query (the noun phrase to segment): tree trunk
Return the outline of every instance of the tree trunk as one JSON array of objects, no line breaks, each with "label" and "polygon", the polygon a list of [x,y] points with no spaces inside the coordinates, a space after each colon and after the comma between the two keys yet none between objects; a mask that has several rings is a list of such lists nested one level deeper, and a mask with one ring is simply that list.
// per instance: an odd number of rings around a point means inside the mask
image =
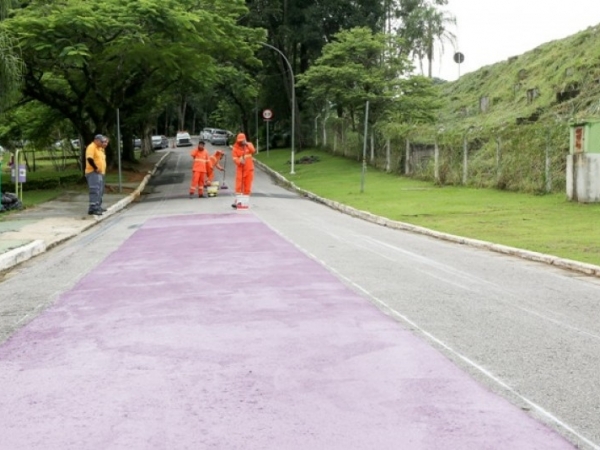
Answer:
[{"label": "tree trunk", "polygon": [[185,130],[185,120],[187,104],[187,100],[185,95],[182,95],[181,104],[179,105],[178,114],[179,115],[178,119],[179,131]]}]

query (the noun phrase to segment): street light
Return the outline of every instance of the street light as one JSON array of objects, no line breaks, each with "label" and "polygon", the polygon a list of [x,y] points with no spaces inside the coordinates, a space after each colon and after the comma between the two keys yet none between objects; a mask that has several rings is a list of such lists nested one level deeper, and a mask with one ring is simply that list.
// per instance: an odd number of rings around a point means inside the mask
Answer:
[{"label": "street light", "polygon": [[290,72],[292,100],[292,110],[291,119],[292,123],[291,132],[291,169],[290,174],[296,174],[294,169],[295,165],[295,103],[295,79],[292,67],[289,61],[285,55],[277,48],[267,43],[261,42],[260,44],[274,50],[280,54],[286,63]]},{"label": "street light", "polygon": [[5,151],[3,147],[1,145],[0,148],[0,211],[3,211],[4,208],[2,204],[2,192],[1,188],[2,178],[2,166],[4,154]]}]

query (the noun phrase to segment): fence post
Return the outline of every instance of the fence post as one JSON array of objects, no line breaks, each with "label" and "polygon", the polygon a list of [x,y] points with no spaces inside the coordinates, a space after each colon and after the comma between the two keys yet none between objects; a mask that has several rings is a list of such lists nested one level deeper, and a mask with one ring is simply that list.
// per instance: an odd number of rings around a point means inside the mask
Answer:
[{"label": "fence post", "polygon": [[410,141],[408,137],[406,139],[405,158],[405,175],[409,175],[410,173]]},{"label": "fence post", "polygon": [[545,175],[546,183],[545,190],[546,188],[546,193],[550,193],[552,189],[551,168],[550,152],[551,148],[550,149],[551,143],[551,130],[547,128],[547,135],[545,153]]},{"label": "fence post", "polygon": [[467,133],[464,134],[463,145],[463,169],[462,184],[465,185],[467,184],[468,170],[468,144]]},{"label": "fence post", "polygon": [[437,133],[435,137],[434,158],[434,181],[439,184],[440,183],[439,166],[440,168],[439,157],[439,136],[444,132],[444,128],[442,127],[437,130]]},{"label": "fence post", "polygon": [[435,182],[439,184],[439,147],[437,135],[435,139],[434,154],[434,178]]},{"label": "fence post", "polygon": [[462,184],[466,186],[468,179],[468,135],[474,128],[475,127],[471,126],[465,131],[464,135],[463,148],[463,175]]},{"label": "fence post", "polygon": [[500,181],[502,169],[502,158],[501,137],[497,135],[496,142],[496,162],[497,166],[496,171],[496,177],[497,179],[496,183],[498,187]]},{"label": "fence post", "polygon": [[336,152],[337,146],[337,139],[338,135],[337,130],[337,126],[335,129],[333,141],[333,154],[337,153]]},{"label": "fence post", "polygon": [[391,142],[390,138],[386,138],[386,161],[385,170],[386,172],[390,172],[391,164]]}]

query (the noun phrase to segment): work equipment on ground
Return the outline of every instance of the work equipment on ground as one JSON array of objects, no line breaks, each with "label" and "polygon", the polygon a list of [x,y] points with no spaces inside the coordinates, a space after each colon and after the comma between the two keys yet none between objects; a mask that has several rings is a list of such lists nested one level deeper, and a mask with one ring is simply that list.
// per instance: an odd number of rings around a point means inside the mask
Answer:
[{"label": "work equipment on ground", "polygon": [[208,197],[216,197],[218,193],[220,184],[218,181],[214,181],[214,182],[207,186],[207,193]]}]

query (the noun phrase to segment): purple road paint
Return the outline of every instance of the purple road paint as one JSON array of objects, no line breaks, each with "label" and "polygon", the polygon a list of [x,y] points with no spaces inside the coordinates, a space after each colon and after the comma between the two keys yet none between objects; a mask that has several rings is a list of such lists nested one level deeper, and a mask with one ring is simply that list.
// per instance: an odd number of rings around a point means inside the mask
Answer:
[{"label": "purple road paint", "polygon": [[0,346],[0,448],[13,450],[118,449],[266,449],[289,450],[480,449],[545,450],[574,448],[566,440],[503,399],[487,391],[436,350],[406,330],[250,214],[178,216],[150,221],[49,309]]}]

